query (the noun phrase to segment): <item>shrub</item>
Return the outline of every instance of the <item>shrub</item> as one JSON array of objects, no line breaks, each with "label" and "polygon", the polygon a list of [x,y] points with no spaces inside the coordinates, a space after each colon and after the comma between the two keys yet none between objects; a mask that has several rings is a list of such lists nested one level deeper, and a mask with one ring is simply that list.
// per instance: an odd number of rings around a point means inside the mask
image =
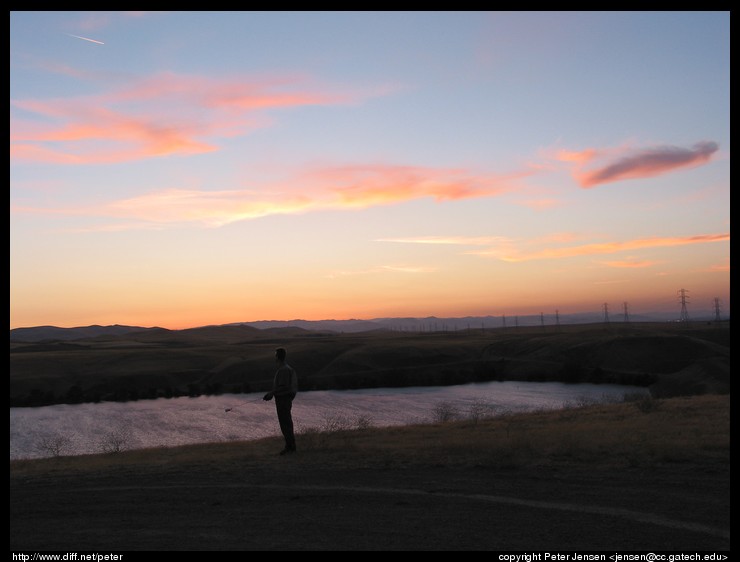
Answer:
[{"label": "shrub", "polygon": [[645,413],[649,413],[655,411],[659,408],[660,402],[658,399],[654,399],[651,395],[643,395],[638,399],[634,401],[635,405],[639,411]]},{"label": "shrub", "polygon": [[36,450],[45,456],[50,456],[57,457],[62,456],[63,452],[70,446],[71,440],[66,436],[58,434],[51,435],[42,435],[39,439],[35,446]]},{"label": "shrub", "polygon": [[448,401],[440,401],[433,407],[433,420],[436,422],[447,422],[459,418],[459,412],[456,406],[452,403]]},{"label": "shrub", "polygon": [[320,430],[323,432],[335,432],[350,429],[351,423],[347,417],[339,414],[331,413],[325,413],[323,417],[323,422]]},{"label": "shrub", "polygon": [[126,449],[130,441],[131,435],[130,427],[126,425],[120,425],[104,435],[100,443],[100,448],[103,453],[117,453]]},{"label": "shrub", "polygon": [[476,423],[485,418],[490,417],[494,415],[494,411],[493,407],[488,404],[480,399],[476,399],[470,406],[468,416],[469,419],[475,423]]},{"label": "shrub", "polygon": [[360,430],[371,428],[373,425],[372,419],[368,416],[363,415],[359,415],[355,418],[354,423],[355,427]]}]

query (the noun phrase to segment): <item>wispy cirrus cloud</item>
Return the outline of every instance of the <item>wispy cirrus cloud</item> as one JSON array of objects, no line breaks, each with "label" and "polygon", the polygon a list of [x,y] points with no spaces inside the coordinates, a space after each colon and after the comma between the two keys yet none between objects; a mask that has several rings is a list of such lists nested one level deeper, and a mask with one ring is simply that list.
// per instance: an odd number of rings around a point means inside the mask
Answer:
[{"label": "wispy cirrus cloud", "polygon": [[552,259],[559,259],[583,256],[610,254],[625,251],[630,251],[649,248],[677,246],[715,242],[729,241],[730,237],[729,233],[701,235],[682,237],[660,237],[642,238],[623,241],[616,241],[544,248],[538,249],[513,249],[512,244],[508,243],[505,247],[493,248],[478,251],[472,250],[465,253],[487,257],[491,257],[510,262]]},{"label": "wispy cirrus cloud", "polygon": [[67,215],[114,218],[126,221],[130,224],[196,224],[213,227],[272,215],[304,213],[327,210],[353,210],[382,205],[398,204],[424,198],[432,198],[438,202],[496,196],[514,188],[519,175],[499,176],[476,174],[465,170],[376,164],[372,165],[328,167],[305,171],[288,181],[251,190],[219,190],[167,189],[93,206],[45,208],[22,206],[14,206],[10,209],[15,213]]},{"label": "wispy cirrus cloud", "polygon": [[356,276],[361,276],[395,272],[405,274],[417,274],[430,273],[438,270],[436,267],[422,266],[396,265],[382,265],[376,267],[358,270],[338,270],[330,272],[327,277],[332,279],[337,278]]},{"label": "wispy cirrus cloud", "polygon": [[504,237],[486,236],[477,237],[465,236],[421,236],[419,237],[381,238],[374,240],[380,242],[389,242],[418,244],[441,245],[460,245],[487,246],[507,241],[508,239]]},{"label": "wispy cirrus cloud", "polygon": [[397,203],[427,197],[440,201],[449,201],[501,195],[515,188],[518,180],[529,175],[528,171],[505,175],[481,174],[458,168],[438,168],[381,164],[377,165],[360,165],[328,167],[309,172],[305,178],[310,184],[318,185],[329,194],[332,204],[345,208],[357,207],[362,208],[373,205]]},{"label": "wispy cirrus cloud", "polygon": [[554,208],[563,204],[560,201],[554,198],[539,198],[535,199],[524,199],[516,202],[518,204],[531,209],[535,211],[542,211],[548,209]]},{"label": "wispy cirrus cloud", "polygon": [[[89,164],[112,163],[172,155],[189,155],[219,150],[219,139],[245,134],[268,121],[263,117],[265,111],[313,105],[333,105],[353,102],[362,96],[310,84],[304,77],[270,77],[214,78],[178,74],[167,72],[117,85],[105,93],[59,99],[11,99],[10,148],[11,162],[35,162],[62,164]],[[63,67],[65,73],[74,73],[70,67]]]},{"label": "wispy cirrus cloud", "polygon": [[662,146],[640,149],[614,149],[606,150],[593,148],[580,151],[572,151],[562,150],[558,152],[556,159],[574,165],[573,175],[582,187],[588,188],[607,183],[632,179],[658,176],[678,169],[695,167],[707,163],[720,147],[716,142],[705,141],[694,144],[690,149],[673,146]]},{"label": "wispy cirrus cloud", "polygon": [[30,102],[17,104],[21,108],[52,118],[60,118],[64,122],[54,126],[46,126],[35,123],[22,124],[11,131],[10,155],[12,160],[66,164],[112,163],[173,154],[196,154],[217,150],[216,146],[198,139],[207,135],[208,126],[194,122],[170,122],[152,115],[134,115],[90,104],[62,104]]},{"label": "wispy cirrus cloud", "polygon": [[726,258],[723,262],[713,265],[708,268],[708,271],[713,272],[730,272],[730,259]]},{"label": "wispy cirrus cloud", "polygon": [[[680,246],[685,245],[729,241],[730,233],[711,234],[682,237],[656,237],[598,243],[576,244],[568,244],[572,236],[567,233],[557,233],[548,237],[531,240],[518,240],[505,237],[415,237],[378,239],[376,241],[418,244],[438,244],[468,246],[486,246],[486,249],[473,249],[464,251],[465,254],[494,258],[509,262],[559,259],[584,256],[612,254],[618,252],[660,247]],[[647,267],[655,264],[648,261],[640,261],[632,258],[619,261],[601,262],[611,267]]]},{"label": "wispy cirrus cloud", "polygon": [[599,264],[614,268],[627,269],[640,269],[655,266],[657,262],[649,260],[642,260],[634,258],[629,258],[622,260],[616,260],[598,261]]},{"label": "wispy cirrus cloud", "polygon": [[68,24],[76,29],[88,31],[98,31],[107,27],[112,23],[116,21],[131,19],[138,19],[151,14],[155,14],[158,12],[144,11],[91,11],[84,13],[78,18]]}]

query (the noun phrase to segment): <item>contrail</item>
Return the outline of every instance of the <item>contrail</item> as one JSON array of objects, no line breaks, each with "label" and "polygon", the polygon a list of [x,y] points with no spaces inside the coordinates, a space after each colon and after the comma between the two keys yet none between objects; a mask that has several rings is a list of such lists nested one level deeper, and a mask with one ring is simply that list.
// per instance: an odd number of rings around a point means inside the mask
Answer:
[{"label": "contrail", "polygon": [[68,34],[69,36],[94,43],[104,45],[104,42],[84,37],[71,34]]}]

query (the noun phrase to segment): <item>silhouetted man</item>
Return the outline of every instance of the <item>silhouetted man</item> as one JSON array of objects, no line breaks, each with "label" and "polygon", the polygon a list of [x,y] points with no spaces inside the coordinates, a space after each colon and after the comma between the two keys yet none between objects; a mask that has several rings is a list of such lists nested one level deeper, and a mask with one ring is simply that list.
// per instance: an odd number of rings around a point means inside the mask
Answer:
[{"label": "silhouetted man", "polygon": [[296,447],[292,414],[292,403],[297,393],[298,385],[296,372],[286,361],[286,349],[278,348],[275,353],[278,368],[275,374],[272,391],[265,394],[263,399],[268,401],[275,397],[276,409],[280,428],[285,440],[285,448],[281,451],[280,456],[296,452]]}]

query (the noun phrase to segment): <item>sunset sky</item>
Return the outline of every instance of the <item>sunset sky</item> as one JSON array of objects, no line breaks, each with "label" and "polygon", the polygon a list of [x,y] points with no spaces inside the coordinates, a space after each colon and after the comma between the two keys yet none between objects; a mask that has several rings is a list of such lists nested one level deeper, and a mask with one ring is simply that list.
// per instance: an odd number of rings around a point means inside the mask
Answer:
[{"label": "sunset sky", "polygon": [[628,307],[633,314],[680,310],[679,289],[688,290],[690,315],[711,315],[717,298],[726,317],[730,306],[730,12],[56,12],[10,12],[10,327],[124,324],[175,329],[245,321],[397,317],[563,314]]}]

